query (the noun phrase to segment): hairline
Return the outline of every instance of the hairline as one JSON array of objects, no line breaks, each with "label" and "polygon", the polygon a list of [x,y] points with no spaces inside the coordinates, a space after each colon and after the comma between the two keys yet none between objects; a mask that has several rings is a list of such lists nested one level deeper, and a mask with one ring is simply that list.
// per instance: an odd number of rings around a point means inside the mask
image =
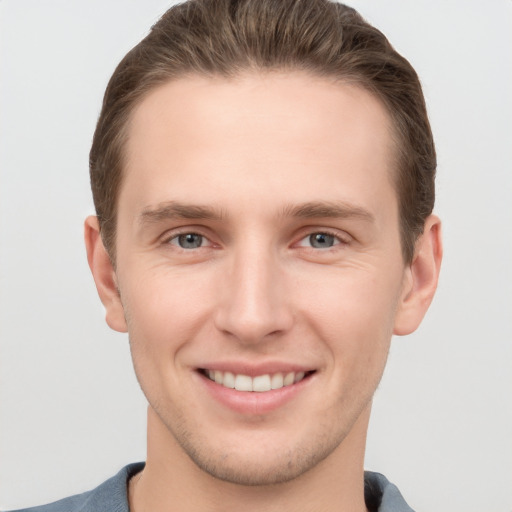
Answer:
[{"label": "hairline", "polygon": [[124,116],[120,130],[117,136],[120,141],[116,148],[118,153],[119,177],[111,218],[101,220],[99,232],[103,231],[101,223],[109,223],[110,236],[107,241],[101,233],[104,244],[115,269],[117,260],[117,230],[118,204],[124,182],[127,165],[127,146],[129,141],[130,127],[137,110],[146,99],[150,95],[160,88],[177,81],[201,77],[229,81],[253,74],[267,75],[274,74],[301,73],[339,85],[343,84],[359,88],[371,94],[384,108],[389,120],[389,135],[392,143],[390,149],[391,156],[389,164],[389,178],[397,199],[400,241],[402,256],[405,263],[410,263],[412,259],[414,246],[418,235],[414,237],[411,248],[410,239],[402,210],[400,187],[401,168],[403,164],[405,140],[399,129],[397,120],[392,107],[383,95],[374,87],[362,78],[351,72],[344,75],[342,70],[338,73],[302,67],[300,65],[260,66],[252,64],[241,66],[231,72],[213,71],[194,69],[171,73],[165,78],[161,76],[156,80],[139,89]]}]

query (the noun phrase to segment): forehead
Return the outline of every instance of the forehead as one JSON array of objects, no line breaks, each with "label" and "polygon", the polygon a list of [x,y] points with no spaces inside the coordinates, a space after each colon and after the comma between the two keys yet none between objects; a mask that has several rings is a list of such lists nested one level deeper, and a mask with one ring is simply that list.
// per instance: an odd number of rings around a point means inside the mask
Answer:
[{"label": "forehead", "polygon": [[299,72],[247,73],[232,79],[195,76],[185,77],[160,86],[147,95],[134,111],[130,121],[126,151],[126,165],[119,205],[126,196],[140,208],[170,199],[169,194],[182,194],[178,199],[198,203],[229,202],[232,187],[251,186],[252,196],[279,202],[279,191],[291,201],[303,202],[329,195],[328,200],[344,199],[351,203],[353,188],[366,189],[368,202],[372,203],[372,197],[382,196],[383,184],[390,190],[393,149],[391,121],[383,105],[372,95],[358,86],[337,82]]}]

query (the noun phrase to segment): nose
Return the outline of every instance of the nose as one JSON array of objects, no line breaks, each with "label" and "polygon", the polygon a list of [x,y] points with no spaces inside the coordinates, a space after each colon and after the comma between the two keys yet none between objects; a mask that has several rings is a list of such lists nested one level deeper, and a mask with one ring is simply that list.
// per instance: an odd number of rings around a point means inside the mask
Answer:
[{"label": "nose", "polygon": [[287,278],[277,256],[266,250],[255,249],[242,251],[232,257],[229,264],[230,269],[219,293],[215,322],[217,328],[223,332],[233,336],[242,344],[254,344],[273,339],[289,330],[293,323],[292,299],[287,290]]}]

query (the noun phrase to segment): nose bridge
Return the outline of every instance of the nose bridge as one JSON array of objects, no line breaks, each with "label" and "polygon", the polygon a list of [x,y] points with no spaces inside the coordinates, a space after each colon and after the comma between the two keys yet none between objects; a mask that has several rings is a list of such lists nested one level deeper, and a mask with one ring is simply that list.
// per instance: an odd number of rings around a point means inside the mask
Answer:
[{"label": "nose bridge", "polygon": [[286,331],[290,326],[292,319],[290,304],[286,291],[286,277],[281,267],[278,255],[269,245],[256,242],[234,250],[230,262],[230,269],[228,281],[222,293],[217,314],[217,324],[218,328],[233,335],[238,338],[240,342],[251,343],[261,341],[270,335]]}]

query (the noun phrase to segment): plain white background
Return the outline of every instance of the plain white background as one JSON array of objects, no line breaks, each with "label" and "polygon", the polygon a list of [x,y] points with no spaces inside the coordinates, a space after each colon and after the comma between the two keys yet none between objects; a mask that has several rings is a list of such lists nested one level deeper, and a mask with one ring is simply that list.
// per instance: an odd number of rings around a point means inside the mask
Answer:
[{"label": "plain white background", "polygon": [[[84,2],[65,0],[0,0],[0,482],[0,509],[35,505],[94,487],[127,463],[145,458],[145,401],[133,376],[126,337],[109,331],[86,262],[82,239],[82,220],[93,211],[88,182],[88,151],[104,88],[117,62],[146,32],[170,3],[163,0],[91,0]],[[512,2],[508,0],[407,0],[352,1],[366,18],[380,28],[417,69],[424,85],[439,156],[437,212],[444,220],[445,257],[438,295],[419,332],[393,341],[388,367],[376,396],[365,467],[382,472],[397,483],[408,501],[417,511],[512,512],[512,235]]]}]

